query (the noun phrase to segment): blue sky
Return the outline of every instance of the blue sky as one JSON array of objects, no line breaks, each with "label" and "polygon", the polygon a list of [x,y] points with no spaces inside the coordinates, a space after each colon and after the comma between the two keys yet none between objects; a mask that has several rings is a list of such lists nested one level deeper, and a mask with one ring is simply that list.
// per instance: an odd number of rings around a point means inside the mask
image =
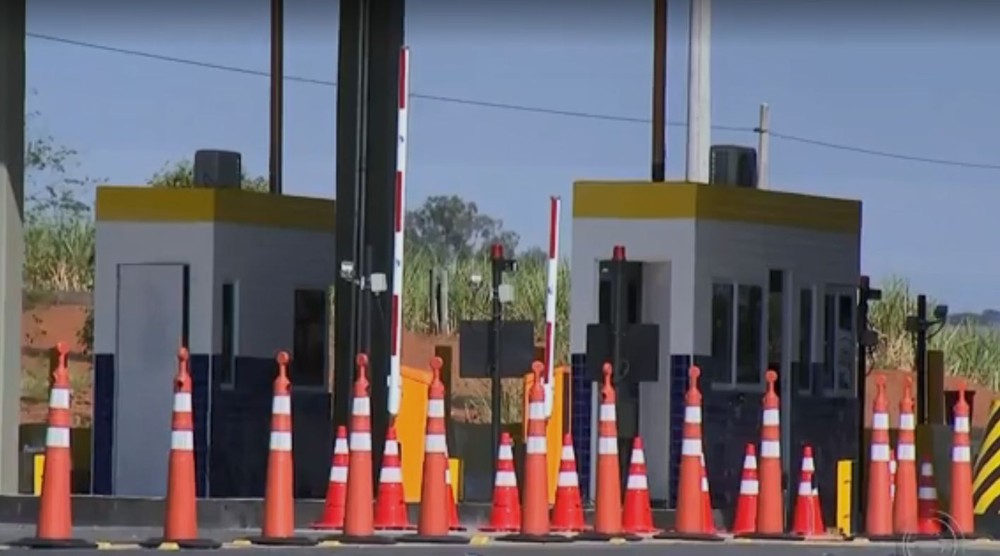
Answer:
[{"label": "blue sky", "polygon": [[[1000,115],[996,107],[1000,74],[984,69],[1000,56],[1000,40],[989,38],[988,24],[997,13],[986,1],[939,2],[880,2],[877,9],[861,1],[815,2],[715,0],[713,14],[712,123],[753,128],[759,102],[770,102],[774,132],[831,143],[921,157],[1000,165],[996,136]],[[411,0],[406,33],[413,53],[412,86],[414,93],[644,119],[650,111],[651,51],[650,0],[549,0],[543,1]],[[189,157],[198,147],[240,150],[250,173],[267,173],[268,80],[264,77],[153,60],[29,37],[29,108],[41,112],[40,129],[81,152],[82,172],[118,184],[140,184],[168,161]],[[1000,290],[992,281],[1000,270],[996,249],[1000,169],[974,169],[862,154],[777,138],[772,141],[772,185],[781,189],[864,200],[863,271],[877,278],[892,273],[908,276],[917,288],[959,310],[1000,307]],[[458,194],[472,200],[535,245],[545,242],[548,195],[562,195],[567,209],[574,178],[649,178],[649,125],[487,108],[416,98],[410,116],[409,207],[434,194]],[[81,11],[78,0],[29,0],[29,32],[114,47],[262,71],[268,71],[268,0],[147,2],[104,0]],[[334,196],[335,87],[287,82],[284,187],[292,194]],[[337,78],[337,2],[286,0],[286,74],[331,82]],[[683,176],[687,1],[670,0],[669,108],[668,177]],[[752,134],[716,130],[712,142],[756,144]]]}]

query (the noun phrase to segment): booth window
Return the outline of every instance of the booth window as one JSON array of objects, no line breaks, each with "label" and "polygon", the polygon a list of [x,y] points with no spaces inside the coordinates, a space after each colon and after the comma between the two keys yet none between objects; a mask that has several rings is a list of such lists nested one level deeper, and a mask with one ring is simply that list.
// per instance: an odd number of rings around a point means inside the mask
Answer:
[{"label": "booth window", "polygon": [[712,320],[712,358],[719,362],[724,372],[718,377],[721,382],[743,385],[758,384],[762,377],[763,349],[763,288],[755,285],[718,282],[713,285]]},{"label": "booth window", "polygon": [[326,342],[328,334],[327,315],[327,292],[323,290],[314,290],[296,289],[294,295],[293,355],[291,366],[291,379],[294,384],[300,386],[325,386],[325,376]]},{"label": "booth window", "polygon": [[771,270],[769,274],[767,326],[767,367],[776,370],[781,370],[784,350],[784,322],[785,318],[784,303],[784,272],[780,270]]},{"label": "booth window", "polygon": [[232,283],[226,283],[222,285],[221,298],[222,310],[221,333],[221,350],[219,378],[220,384],[225,387],[234,387],[235,383],[238,310],[236,285]]},{"label": "booth window", "polygon": [[825,371],[821,385],[825,391],[836,394],[853,394],[856,343],[855,324],[855,293],[853,288],[830,286],[824,296],[824,347]]},{"label": "booth window", "polygon": [[812,375],[813,323],[813,315],[814,291],[810,288],[802,288],[799,297],[798,341],[797,386],[800,392],[812,392]]}]

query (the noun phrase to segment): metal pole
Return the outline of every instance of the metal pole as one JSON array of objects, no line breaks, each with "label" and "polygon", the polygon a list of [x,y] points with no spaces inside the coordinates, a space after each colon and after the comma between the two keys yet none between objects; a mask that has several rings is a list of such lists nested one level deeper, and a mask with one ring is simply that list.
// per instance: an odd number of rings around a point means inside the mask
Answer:
[{"label": "metal pole", "polygon": [[870,278],[862,275],[859,282],[858,318],[857,388],[859,404],[857,414],[857,452],[853,468],[852,487],[852,495],[854,510],[852,514],[852,532],[856,534],[862,530],[864,521],[863,517],[866,505],[863,487],[865,472],[863,464],[865,460],[866,448],[863,441],[866,432],[865,413],[867,362],[867,347],[864,341],[864,334],[868,330]]},{"label": "metal pole", "polygon": [[284,16],[283,0],[271,0],[271,60],[270,83],[270,133],[269,156],[269,192],[273,194],[281,194],[283,190],[282,182],[283,124],[283,23]]},{"label": "metal pole", "polygon": [[374,293],[371,288],[371,276],[374,271],[373,266],[373,261],[372,244],[366,244],[364,251],[364,258],[361,265],[362,272],[360,288],[360,294],[362,297],[362,307],[360,333],[362,336],[362,345],[360,349],[366,353],[370,354],[372,347],[372,306]]},{"label": "metal pole", "polygon": [[710,86],[711,0],[691,0],[688,54],[689,59],[688,74],[687,157],[686,177],[688,182],[709,183],[709,154],[711,141]]},{"label": "metal pole", "polygon": [[666,106],[667,58],[667,0],[654,0],[654,32],[652,110],[652,166],[651,179],[655,182],[665,181],[666,147]]},{"label": "metal pole", "polygon": [[757,164],[758,188],[763,189],[769,189],[769,122],[770,118],[769,107],[768,103],[761,103],[759,111],[759,123],[756,131],[758,135],[758,149]]},{"label": "metal pole", "polygon": [[624,285],[625,250],[624,246],[614,246],[611,267],[611,289],[612,293],[611,310],[612,343],[611,347],[614,376],[618,377],[622,375],[622,351],[621,340],[624,335],[625,315]]},{"label": "metal pole", "polygon": [[928,327],[927,312],[927,296],[920,294],[917,298],[917,324],[915,354],[915,366],[917,378],[916,388],[917,392],[916,414],[917,424],[927,424],[927,331]]},{"label": "metal pole", "polygon": [[491,408],[492,456],[491,460],[493,467],[491,476],[496,477],[496,463],[498,459],[500,438],[502,429],[502,403],[501,358],[501,331],[503,316],[503,309],[499,294],[504,265],[504,252],[502,244],[495,244],[491,248],[492,272],[491,291],[492,310],[487,348],[490,368],[491,387]]}]

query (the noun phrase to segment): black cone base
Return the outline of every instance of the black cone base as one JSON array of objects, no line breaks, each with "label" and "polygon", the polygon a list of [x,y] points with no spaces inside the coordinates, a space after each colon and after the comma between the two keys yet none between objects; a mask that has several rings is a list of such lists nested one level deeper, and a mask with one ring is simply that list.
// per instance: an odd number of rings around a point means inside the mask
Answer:
[{"label": "black cone base", "polygon": [[463,526],[450,526],[449,529],[452,532],[463,532],[467,531],[467,528]]},{"label": "black cone base", "polygon": [[724,540],[724,538],[714,533],[685,533],[674,531],[666,531],[653,535],[651,538],[659,540],[675,540],[690,541],[713,542],[720,542]]},{"label": "black cone base", "polygon": [[540,534],[542,535],[519,533],[504,535],[496,538],[497,541],[519,543],[538,543],[542,544],[563,543],[573,542],[577,538],[569,536],[557,534]]},{"label": "black cone base", "polygon": [[221,548],[222,543],[212,539],[195,539],[173,540],[161,538],[154,538],[138,543],[140,547],[156,549],[165,544],[175,544],[178,548],[188,550],[209,550]]},{"label": "black cone base", "polygon": [[740,539],[763,540],[796,541],[801,541],[805,540],[805,536],[789,533],[744,533],[733,536],[735,538]]},{"label": "black cone base", "polygon": [[447,544],[457,545],[468,544],[472,541],[467,537],[458,535],[423,535],[419,533],[398,536],[396,539],[399,543],[408,543]]},{"label": "black cone base", "polygon": [[335,541],[342,544],[355,545],[391,545],[396,543],[396,539],[390,536],[378,535],[359,535],[338,534],[327,536],[322,538],[323,541]]},{"label": "black cone base", "polygon": [[643,538],[638,535],[623,532],[614,534],[605,533],[594,531],[586,531],[580,533],[573,538],[578,541],[601,542],[609,542],[620,539],[625,541],[632,542],[640,541]]},{"label": "black cone base", "polygon": [[256,537],[251,537],[247,539],[251,544],[263,546],[292,546],[303,547],[314,546],[319,543],[318,539],[314,538],[300,536],[278,537],[267,537],[260,536]]},{"label": "black cone base", "polygon": [[97,543],[88,540],[71,538],[69,539],[46,539],[30,537],[7,543],[9,547],[37,549],[95,549],[98,547]]}]

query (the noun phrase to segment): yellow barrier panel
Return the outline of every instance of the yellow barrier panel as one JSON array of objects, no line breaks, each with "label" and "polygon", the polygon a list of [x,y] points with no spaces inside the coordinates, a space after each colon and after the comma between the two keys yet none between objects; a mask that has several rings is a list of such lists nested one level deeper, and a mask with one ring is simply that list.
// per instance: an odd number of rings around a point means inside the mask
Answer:
[{"label": "yellow barrier panel", "polygon": [[400,446],[404,493],[404,498],[407,503],[416,503],[420,501],[422,482],[422,468],[424,453],[424,439],[426,423],[427,390],[432,378],[431,372],[407,367],[403,367],[401,371],[403,386],[400,413],[396,420],[397,434]]},{"label": "yellow barrier panel", "polygon": [[449,467],[451,478],[451,486],[455,502],[459,502],[461,499],[460,493],[462,492],[461,488],[462,474],[462,463],[460,459],[454,458],[449,458]]},{"label": "yellow barrier panel", "polygon": [[988,422],[985,428],[985,435],[976,458],[973,488],[974,507],[975,515],[987,515],[995,516],[1000,513],[1000,400],[991,403]]},{"label": "yellow barrier panel", "polygon": [[38,453],[33,456],[33,492],[35,496],[39,496],[41,494],[42,480],[44,473],[44,465],[45,457],[44,453]]},{"label": "yellow barrier panel", "polygon": [[836,512],[836,526],[838,530],[842,535],[849,536],[853,536],[852,525],[852,516],[853,468],[854,462],[851,460],[840,460],[837,464],[837,489]]}]

